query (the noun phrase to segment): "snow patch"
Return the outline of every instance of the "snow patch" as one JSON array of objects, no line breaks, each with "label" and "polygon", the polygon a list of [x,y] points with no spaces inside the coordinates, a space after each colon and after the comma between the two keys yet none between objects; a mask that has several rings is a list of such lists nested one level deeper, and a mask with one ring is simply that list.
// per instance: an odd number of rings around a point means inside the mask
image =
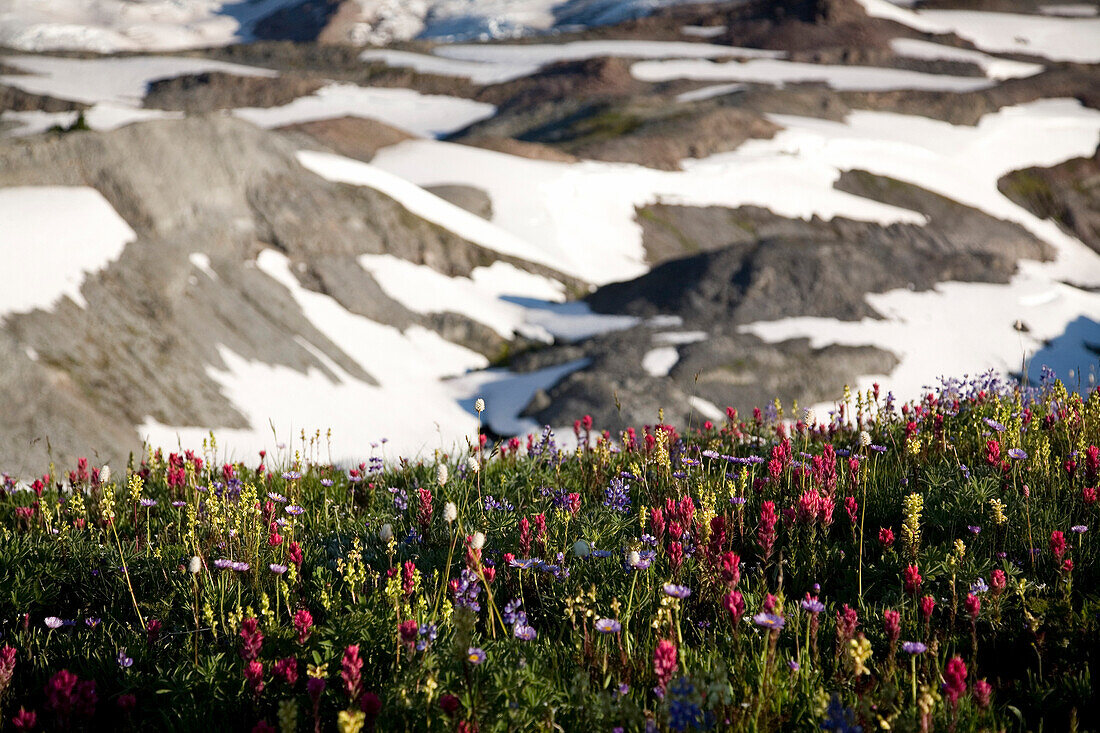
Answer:
[{"label": "snow patch", "polygon": [[927,33],[955,33],[984,51],[1035,55],[1058,61],[1089,63],[1100,62],[1100,18],[1086,17],[1060,17],[966,10],[912,10],[900,7],[885,0],[858,0],[869,16],[888,19]]},{"label": "snow patch", "polygon": [[67,297],[82,308],[87,305],[81,293],[83,282],[88,275],[102,269],[122,254],[125,245],[136,238],[136,234],[97,190],[88,187],[36,186],[0,188],[0,259],[5,265],[5,283],[0,289],[0,315],[50,308],[61,298]]},{"label": "snow patch", "polygon": [[209,256],[204,253],[195,252],[190,254],[188,259],[191,264],[205,274],[212,280],[217,280],[219,279],[216,273],[212,268]]},{"label": "snow patch", "polygon": [[286,105],[268,108],[239,108],[232,111],[234,115],[262,127],[272,128],[316,120],[350,116],[373,119],[422,137],[437,137],[456,131],[496,113],[494,105],[443,95],[424,95],[409,89],[362,87],[351,84],[329,84],[311,95],[298,98]]},{"label": "snow patch", "polygon": [[791,83],[822,82],[837,90],[850,91],[882,91],[908,89],[950,92],[968,92],[992,87],[993,82],[985,78],[952,76],[889,68],[818,64],[769,59],[754,59],[749,61],[717,62],[705,59],[675,59],[662,61],[643,61],[635,63],[631,68],[632,75],[639,80],[650,82],[663,82],[678,79],[705,81],[733,81],[771,84],[779,86]]},{"label": "snow patch", "polygon": [[478,216],[448,202],[413,183],[380,167],[333,154],[310,151],[298,151],[297,158],[303,166],[326,179],[369,187],[388,195],[414,214],[439,225],[470,241],[495,251],[553,267],[553,260],[529,244]]},{"label": "snow patch", "polygon": [[679,360],[679,355],[678,350],[674,347],[668,346],[653,349],[647,352],[642,359],[642,366],[646,373],[654,377],[667,376],[671,370]]},{"label": "snow patch", "polygon": [[118,107],[140,107],[150,82],[160,79],[207,72],[221,72],[242,76],[275,77],[277,71],[201,58],[149,56],[86,59],[23,55],[0,57],[3,63],[25,72],[26,74],[0,75],[0,83],[21,89],[32,94],[41,94],[88,104],[104,103]]},{"label": "snow patch", "polygon": [[958,48],[936,43],[909,38],[895,38],[890,41],[891,48],[897,55],[911,58],[933,60],[949,60],[976,63],[989,78],[999,80],[1032,76],[1043,71],[1044,67],[1040,64],[1028,63],[1002,59],[977,51]]}]

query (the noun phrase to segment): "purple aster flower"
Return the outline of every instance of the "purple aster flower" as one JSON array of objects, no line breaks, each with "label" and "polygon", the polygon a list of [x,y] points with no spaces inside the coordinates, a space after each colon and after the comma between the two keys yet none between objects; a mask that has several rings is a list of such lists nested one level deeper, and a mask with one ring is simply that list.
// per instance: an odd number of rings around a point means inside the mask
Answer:
[{"label": "purple aster flower", "polygon": [[267,495],[268,498],[276,502],[285,503],[288,501],[287,497],[279,493],[275,492],[269,492]]},{"label": "purple aster flower", "polygon": [[976,525],[968,525],[968,529],[971,533],[976,535],[981,532],[981,527]]},{"label": "purple aster flower", "polygon": [[1012,448],[1007,451],[1007,454],[1012,458],[1016,460],[1023,460],[1027,458],[1027,453],[1023,450],[1019,448]]},{"label": "purple aster flower", "polygon": [[232,568],[237,571],[242,572],[250,570],[250,565],[244,561],[232,562]]},{"label": "purple aster flower", "polygon": [[519,559],[514,558],[508,563],[513,567],[523,570],[538,566],[543,561],[539,558]]},{"label": "purple aster flower", "polygon": [[285,508],[286,513],[296,516],[301,514],[305,511],[301,506],[295,505],[290,505]]},{"label": "purple aster flower", "polygon": [[801,600],[801,608],[813,614],[818,614],[824,611],[824,604],[819,601],[819,600],[811,598]]},{"label": "purple aster flower", "polygon": [[775,614],[762,612],[753,616],[753,621],[759,626],[771,629],[782,629],[785,625],[785,619]]},{"label": "purple aster flower", "polygon": [[54,616],[46,617],[44,621],[46,626],[52,630],[60,627],[65,623],[61,618]]},{"label": "purple aster flower", "polygon": [[912,641],[907,641],[902,643],[902,648],[907,654],[916,655],[924,653],[927,649],[926,645],[920,642]]},{"label": "purple aster flower", "polygon": [[140,505],[147,508],[151,507],[155,507],[157,504],[157,500],[150,498],[141,498],[139,501]]},{"label": "purple aster flower", "polygon": [[90,628],[94,628],[101,623],[101,619],[94,617],[90,617],[85,620],[86,625]]},{"label": "purple aster flower", "polygon": [[739,506],[746,504],[747,499],[743,497],[730,497],[730,502],[732,505]]},{"label": "purple aster flower", "polygon": [[283,472],[282,477],[283,479],[289,481],[297,480],[301,478],[301,473],[296,471]]},{"label": "purple aster flower", "polygon": [[220,569],[229,569],[233,567],[233,562],[227,559],[223,558],[219,558],[214,561],[215,568]]},{"label": "purple aster flower", "polygon": [[682,599],[686,598],[691,595],[691,590],[688,586],[683,586],[670,583],[663,584],[663,589],[666,595],[677,598]]},{"label": "purple aster flower", "polygon": [[280,575],[286,572],[289,566],[273,563],[269,564],[269,568],[272,572]]},{"label": "purple aster flower", "polygon": [[186,501],[177,500],[172,502],[171,501],[171,505],[176,508],[181,508],[185,506],[186,506]]},{"label": "purple aster flower", "polygon": [[479,665],[484,662],[486,658],[486,654],[481,648],[473,647],[469,647],[467,653],[467,661],[474,665]]},{"label": "purple aster flower", "polygon": [[330,479],[325,478],[327,479],[321,479],[320,484],[321,482],[321,485],[327,488],[332,486],[334,482]]},{"label": "purple aster flower", "polygon": [[606,634],[617,633],[621,631],[621,625],[619,621],[612,619],[603,618],[596,621],[595,628],[602,633]]},{"label": "purple aster flower", "polygon": [[1082,534],[1086,532],[1089,528],[1085,525],[1074,525],[1070,530],[1078,534]]}]

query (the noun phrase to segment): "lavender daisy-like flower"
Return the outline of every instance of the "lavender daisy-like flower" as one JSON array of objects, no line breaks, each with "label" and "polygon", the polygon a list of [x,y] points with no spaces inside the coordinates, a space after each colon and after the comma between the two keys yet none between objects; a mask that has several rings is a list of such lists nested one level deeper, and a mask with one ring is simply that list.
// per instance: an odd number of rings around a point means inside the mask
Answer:
[{"label": "lavender daisy-like flower", "polygon": [[242,561],[236,561],[238,562],[233,562],[231,566],[235,571],[244,572],[249,570],[251,566],[247,563]]},{"label": "lavender daisy-like flower", "polygon": [[296,505],[290,505],[285,508],[285,511],[289,514],[296,516],[301,514],[305,511],[303,507]]},{"label": "lavender daisy-like flower", "polygon": [[140,505],[147,508],[154,507],[157,505],[157,500],[150,498],[142,498],[138,501]]},{"label": "lavender daisy-like flower", "polygon": [[171,506],[175,507],[176,508],[181,508],[187,505],[185,501],[177,500],[176,500],[171,502]]},{"label": "lavender daisy-like flower", "polygon": [[801,608],[813,614],[818,614],[824,611],[825,607],[819,600],[812,598],[806,598],[801,601]]},{"label": "lavender daisy-like flower", "polygon": [[85,624],[90,628],[94,628],[101,623],[101,619],[94,617],[90,617],[85,619]]},{"label": "lavender daisy-like flower", "polygon": [[914,641],[907,641],[902,643],[902,650],[911,655],[916,655],[924,653],[927,649],[926,645],[920,642]]},{"label": "lavender daisy-like flower", "polygon": [[739,506],[746,504],[747,499],[743,497],[730,497],[729,501],[732,505]]},{"label": "lavender daisy-like flower", "polygon": [[467,653],[467,661],[474,665],[479,665],[484,662],[486,658],[486,654],[481,648],[473,647],[469,647]]},{"label": "lavender daisy-like flower", "polygon": [[681,599],[686,598],[691,595],[691,590],[688,586],[683,586],[670,583],[663,584],[664,593],[669,596]]},{"label": "lavender daisy-like flower", "polygon": [[287,497],[279,493],[275,492],[268,492],[267,497],[273,501],[282,503],[286,503],[288,501]]},{"label": "lavender daisy-like flower", "polygon": [[976,525],[968,525],[968,529],[971,533],[976,535],[981,532],[981,527]]},{"label": "lavender daisy-like flower", "polygon": [[297,480],[301,478],[301,473],[296,471],[283,472],[282,477],[283,479],[289,481]]},{"label": "lavender daisy-like flower", "polygon": [[785,619],[775,614],[762,612],[753,616],[753,621],[759,626],[771,629],[782,629],[785,625]]},{"label": "lavender daisy-like flower", "polygon": [[617,633],[621,631],[621,626],[620,622],[614,619],[603,618],[596,621],[595,624],[595,628],[602,633],[606,634]]},{"label": "lavender daisy-like flower", "polygon": [[1007,451],[1008,456],[1016,460],[1023,460],[1028,457],[1027,453],[1023,450],[1019,448],[1012,448]]},{"label": "lavender daisy-like flower", "polygon": [[280,575],[286,572],[289,566],[273,563],[269,564],[269,568],[272,572]]},{"label": "lavender daisy-like flower", "polygon": [[1070,530],[1078,534],[1082,534],[1086,532],[1089,528],[1085,525],[1074,525]]},{"label": "lavender daisy-like flower", "polygon": [[334,482],[330,479],[325,478],[327,479],[321,479],[320,482],[321,485],[327,488],[333,486]]},{"label": "lavender daisy-like flower", "polygon": [[234,563],[226,558],[219,558],[214,561],[215,568],[224,570],[232,568]]},{"label": "lavender daisy-like flower", "polygon": [[530,558],[528,559],[513,559],[508,562],[513,567],[523,570],[538,566],[543,561],[538,558]]},{"label": "lavender daisy-like flower", "polygon": [[45,625],[52,630],[60,627],[65,623],[61,618],[54,616],[49,616],[44,619]]}]

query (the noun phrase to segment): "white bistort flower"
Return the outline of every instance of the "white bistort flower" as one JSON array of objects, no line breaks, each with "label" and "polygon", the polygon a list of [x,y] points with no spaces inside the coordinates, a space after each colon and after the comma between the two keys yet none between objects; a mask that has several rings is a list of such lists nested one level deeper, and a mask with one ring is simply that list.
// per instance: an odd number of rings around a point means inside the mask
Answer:
[{"label": "white bistort flower", "polygon": [[482,532],[478,531],[474,533],[471,542],[471,547],[476,550],[479,550],[483,548],[486,540],[486,535]]},{"label": "white bistort flower", "polygon": [[457,507],[455,503],[448,501],[445,505],[443,511],[443,519],[449,524],[454,522],[457,518]]},{"label": "white bistort flower", "polygon": [[379,529],[379,538],[386,543],[390,542],[394,536],[394,532],[392,524],[386,523]]},{"label": "white bistort flower", "polygon": [[200,556],[192,556],[189,561],[187,568],[188,572],[192,574],[196,574],[200,572],[202,568],[202,562]]},{"label": "white bistort flower", "polygon": [[449,473],[446,464],[441,463],[436,466],[436,480],[438,485],[442,487],[446,484],[449,477]]}]

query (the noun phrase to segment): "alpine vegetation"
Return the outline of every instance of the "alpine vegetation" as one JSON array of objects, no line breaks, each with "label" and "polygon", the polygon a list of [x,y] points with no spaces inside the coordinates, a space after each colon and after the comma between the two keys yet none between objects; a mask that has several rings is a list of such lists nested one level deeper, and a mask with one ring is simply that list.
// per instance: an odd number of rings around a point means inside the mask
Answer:
[{"label": "alpine vegetation", "polygon": [[774,406],[695,427],[658,423],[612,435],[585,419],[568,449],[551,432],[494,443],[484,436],[455,452],[337,467],[314,457],[323,452],[306,443],[249,461],[225,462],[212,440],[194,452],[150,449],[126,466],[49,468],[28,484],[4,475],[0,505],[0,713],[15,730],[194,729],[313,731],[713,730],[954,731],[1096,728],[1100,723],[1093,668],[1100,643],[1100,557],[1091,536],[1100,511],[1100,390],[1077,395],[1052,378],[1030,387],[987,377],[947,382],[904,406],[875,389],[846,395],[830,412]]}]

